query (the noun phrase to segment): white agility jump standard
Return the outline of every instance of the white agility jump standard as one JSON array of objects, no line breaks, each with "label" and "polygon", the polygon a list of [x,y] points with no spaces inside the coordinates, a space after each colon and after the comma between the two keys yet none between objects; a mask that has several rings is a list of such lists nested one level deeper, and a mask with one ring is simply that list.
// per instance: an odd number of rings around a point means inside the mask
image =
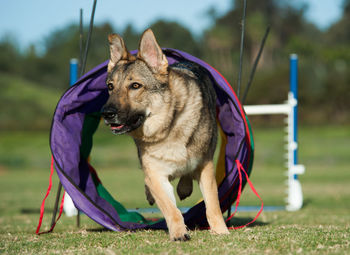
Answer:
[{"label": "white agility jump standard", "polygon": [[298,123],[297,119],[298,101],[298,56],[295,54],[290,54],[290,90],[288,94],[288,99],[284,104],[264,105],[247,105],[243,107],[248,115],[269,115],[282,114],[287,116],[286,120],[287,126],[286,130],[287,132],[287,164],[288,170],[287,174],[288,178],[287,185],[288,183],[288,193],[286,210],[291,211],[295,211],[300,209],[303,204],[303,195],[301,185],[298,179],[298,175],[305,173],[305,166],[298,164]]}]

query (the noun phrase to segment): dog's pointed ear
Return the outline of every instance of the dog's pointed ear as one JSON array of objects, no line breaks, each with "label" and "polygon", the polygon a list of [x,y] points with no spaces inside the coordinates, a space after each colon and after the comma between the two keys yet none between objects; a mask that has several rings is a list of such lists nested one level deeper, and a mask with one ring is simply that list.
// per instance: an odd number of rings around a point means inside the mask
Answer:
[{"label": "dog's pointed ear", "polygon": [[147,29],[143,34],[140,41],[138,54],[137,57],[145,61],[150,68],[151,68],[154,73],[164,73],[164,75],[167,71],[168,63],[166,56],[163,54],[162,50],[158,44],[154,35],[151,29]]},{"label": "dog's pointed ear", "polygon": [[117,34],[110,34],[108,37],[108,39],[110,47],[110,60],[108,64],[108,71],[111,71],[116,64],[121,60],[127,60],[129,55],[128,51],[122,38],[122,37]]}]

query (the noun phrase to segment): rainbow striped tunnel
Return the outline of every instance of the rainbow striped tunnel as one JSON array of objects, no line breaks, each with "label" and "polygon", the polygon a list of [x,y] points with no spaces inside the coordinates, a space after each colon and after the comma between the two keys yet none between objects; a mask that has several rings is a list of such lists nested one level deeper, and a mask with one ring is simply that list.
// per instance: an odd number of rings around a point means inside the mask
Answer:
[{"label": "rainbow striped tunnel", "polygon": [[[98,223],[111,230],[116,231],[139,229],[166,229],[166,223],[164,219],[155,222],[148,220],[136,212],[128,212],[120,202],[116,201],[113,197],[104,187],[96,172],[87,160],[91,152],[93,136],[99,125],[101,116],[100,112],[102,107],[108,99],[108,92],[105,84],[107,73],[108,60],[88,72],[63,94],[57,105],[53,118],[50,137],[50,145],[57,174],[65,190],[69,194],[77,208]],[[221,210],[223,214],[236,200],[240,184],[238,164],[244,167],[249,175],[252,169],[254,145],[252,134],[247,117],[231,86],[219,72],[205,62],[186,53],[175,49],[163,49],[170,64],[186,60],[195,62],[207,69],[212,78],[212,82],[217,95],[217,118],[222,142],[219,155],[216,172]],[[189,228],[204,227],[208,225],[206,218],[204,201],[196,204],[183,214],[186,224]],[[247,180],[243,175],[241,184],[243,188]]]}]

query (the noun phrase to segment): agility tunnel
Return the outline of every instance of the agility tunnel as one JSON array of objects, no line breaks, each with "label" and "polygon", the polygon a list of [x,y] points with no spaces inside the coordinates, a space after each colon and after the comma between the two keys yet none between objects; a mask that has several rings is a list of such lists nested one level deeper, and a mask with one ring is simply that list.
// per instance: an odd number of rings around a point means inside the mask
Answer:
[{"label": "agility tunnel", "polygon": [[[106,84],[107,68],[108,60],[88,72],[63,94],[57,105],[52,122],[50,138],[50,144],[54,164],[59,178],[65,190],[69,194],[77,208],[98,223],[107,228],[114,231],[141,229],[167,229],[165,220],[151,221],[136,212],[130,212],[105,189],[95,170],[88,162],[93,142],[93,134],[97,130],[101,117],[100,111],[108,98],[108,92]],[[216,176],[218,187],[220,206],[223,213],[228,210],[236,200],[238,204],[241,192],[249,178],[248,177],[251,172],[253,160],[254,145],[252,133],[244,110],[231,86],[219,72],[205,62],[186,53],[175,49],[163,49],[170,65],[182,61],[191,61],[197,63],[206,69],[209,73],[217,95],[217,120],[221,137],[221,145],[216,170]],[[196,204],[183,214],[186,225],[190,228],[206,228],[208,224],[206,218],[205,205],[203,201]],[[136,55],[136,50],[131,53]]]}]

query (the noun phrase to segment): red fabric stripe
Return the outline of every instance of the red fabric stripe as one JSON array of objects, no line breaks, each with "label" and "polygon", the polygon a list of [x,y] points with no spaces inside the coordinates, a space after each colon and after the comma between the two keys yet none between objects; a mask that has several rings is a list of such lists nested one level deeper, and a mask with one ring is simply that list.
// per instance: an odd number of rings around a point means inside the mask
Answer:
[{"label": "red fabric stripe", "polygon": [[[261,203],[261,207],[259,211],[253,220],[241,226],[234,227],[230,227],[227,229],[238,229],[243,228],[255,222],[260,215],[263,210],[263,201],[251,182],[247,173],[242,165],[239,160],[236,160],[237,167],[239,175],[239,179],[240,183],[237,197],[236,202],[235,211],[226,219],[226,223],[227,222],[234,216],[237,211],[240,201],[241,194],[242,190],[242,175],[241,170],[245,174],[247,181],[252,190],[256,196],[260,199]],[[199,229],[210,229],[210,227],[203,227]]]},{"label": "red fabric stripe", "polygon": [[99,183],[102,183],[98,176],[96,171],[93,166],[89,164],[91,163],[88,163],[88,167],[90,172],[96,179]]},{"label": "red fabric stripe", "polygon": [[240,181],[239,192],[237,198],[236,206],[235,211],[226,221],[226,222],[230,220],[236,212],[239,204],[241,193],[241,189],[242,179],[241,170],[245,174],[247,181],[250,187],[256,196],[260,199],[261,203],[261,207],[259,211],[253,220],[246,224],[241,226],[233,227],[228,228],[231,229],[239,229],[247,226],[256,221],[256,220],[260,215],[263,210],[263,201],[250,180],[248,175],[239,160],[236,160],[236,163],[238,168]]},{"label": "red fabric stripe", "polygon": [[[242,174],[240,169],[240,165],[237,165],[238,172],[239,176],[239,186],[238,193],[236,201],[235,211],[230,215],[231,216],[227,218],[226,222],[230,220],[235,214],[237,211],[240,201],[241,194],[242,190]],[[238,161],[237,159],[236,162]]]},{"label": "red fabric stripe", "polygon": [[54,166],[53,168],[54,160],[52,155],[51,160],[51,170],[49,180],[49,185],[45,196],[42,202],[40,209],[40,216],[38,225],[36,230],[36,234],[40,234],[39,233],[41,226],[44,213],[45,207],[45,202],[47,198],[50,193],[52,185],[52,177],[54,170]]},{"label": "red fabric stripe", "polygon": [[[238,103],[238,105],[240,109],[241,114],[243,118],[245,117],[245,113],[241,104],[231,85],[230,84],[222,74],[213,67],[207,63],[207,64],[217,72],[226,83],[232,92]],[[249,143],[249,145],[251,140],[250,135],[248,125],[245,119],[244,120],[245,126],[248,139]]]},{"label": "red fabric stripe", "polygon": [[56,225],[56,224],[60,218],[62,214],[63,210],[64,200],[66,192],[63,192],[63,196],[62,197],[60,206],[59,215],[56,220],[54,224],[51,226],[50,230],[49,230],[45,232],[39,233],[41,234],[45,233],[49,233],[53,231],[53,230]]},{"label": "red fabric stripe", "polygon": [[[207,63],[205,63],[218,73],[219,75],[225,82],[228,87],[231,91],[235,98],[238,104],[238,106],[244,122],[246,133],[246,138],[250,146],[251,144],[251,139],[248,124],[245,118],[245,113],[241,104],[231,85],[221,73],[213,67]],[[237,166],[239,174],[240,183],[235,211],[229,218],[230,220],[236,212],[237,210],[242,189],[242,176],[239,167]],[[224,196],[219,198],[220,199],[220,203],[231,193],[235,185],[235,181],[228,192],[226,192]],[[246,172],[243,168],[241,164],[240,165],[246,175],[248,182],[251,187],[253,187],[252,190],[256,192],[250,181]],[[252,147],[248,146],[248,163],[251,159],[251,148]],[[205,228],[200,228],[203,229],[209,229],[209,227],[203,227]],[[256,193],[257,195],[260,199],[262,201],[259,195]],[[258,215],[259,216],[261,212],[259,212]],[[239,162],[237,159],[236,162],[238,161]],[[255,218],[254,221],[256,220]]]},{"label": "red fabric stripe", "polygon": [[[231,85],[230,84],[222,74],[213,67],[211,66],[207,63],[210,67],[214,69],[226,83],[229,88],[234,96],[237,102],[237,104],[239,108],[244,122],[246,133],[246,139],[249,144],[250,145],[251,145],[251,140],[250,133],[249,129],[248,124],[245,118],[245,113],[241,104]],[[251,160],[251,146],[249,146],[246,148],[248,149],[247,154],[248,154],[247,161],[248,162]],[[232,192],[230,191],[225,194],[229,194]],[[250,165],[248,163],[247,167]]]},{"label": "red fabric stripe", "polygon": [[51,170],[49,180],[49,185],[47,191],[40,208],[40,216],[38,225],[36,230],[36,234],[40,235],[46,233],[52,232],[57,222],[60,218],[62,214],[63,210],[64,201],[65,193],[63,189],[63,194],[60,206],[59,215],[55,222],[51,227],[50,230],[42,232],[39,232],[41,227],[45,208],[45,202],[47,198],[50,193],[52,185],[52,177],[54,170],[54,160],[52,155],[51,160]]}]

